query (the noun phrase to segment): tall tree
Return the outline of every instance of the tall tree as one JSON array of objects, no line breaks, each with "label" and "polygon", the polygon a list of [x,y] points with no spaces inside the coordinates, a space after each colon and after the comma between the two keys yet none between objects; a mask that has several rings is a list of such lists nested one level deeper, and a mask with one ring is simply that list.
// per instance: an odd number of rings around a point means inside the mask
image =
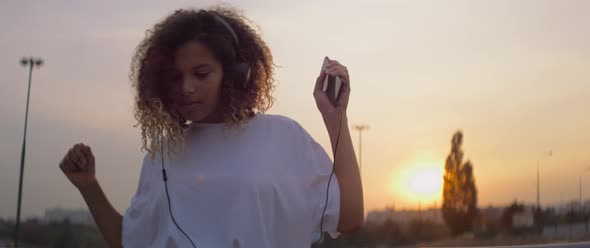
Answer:
[{"label": "tall tree", "polygon": [[453,136],[451,144],[451,150],[445,164],[444,182],[443,189],[443,203],[442,207],[443,217],[452,235],[456,236],[465,232],[472,230],[473,224],[478,213],[477,206],[477,191],[475,183],[475,179],[473,173],[473,165],[469,160],[463,164],[463,158],[464,154],[462,149],[463,135],[461,131],[457,131]]}]

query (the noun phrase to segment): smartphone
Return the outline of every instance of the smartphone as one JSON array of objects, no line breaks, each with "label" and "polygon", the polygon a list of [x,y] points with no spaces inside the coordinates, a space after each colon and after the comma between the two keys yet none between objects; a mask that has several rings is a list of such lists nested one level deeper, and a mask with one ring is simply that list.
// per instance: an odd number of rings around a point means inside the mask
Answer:
[{"label": "smartphone", "polygon": [[[325,92],[328,97],[328,98],[333,105],[336,106],[339,99],[341,84],[342,86],[342,81],[340,77],[338,76],[333,76],[327,75],[324,81],[323,87],[323,91]],[[329,60],[330,59],[326,56],[324,60],[322,67],[323,71]]]}]

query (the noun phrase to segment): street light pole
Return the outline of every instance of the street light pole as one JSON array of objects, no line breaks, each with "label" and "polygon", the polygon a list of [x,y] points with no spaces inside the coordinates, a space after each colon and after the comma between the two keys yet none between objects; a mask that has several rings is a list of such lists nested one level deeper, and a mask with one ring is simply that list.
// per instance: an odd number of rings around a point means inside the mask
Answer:
[{"label": "street light pole", "polygon": [[39,58],[34,58],[23,58],[21,61],[21,65],[30,67],[29,68],[28,87],[27,92],[26,105],[25,118],[23,140],[21,152],[20,170],[19,183],[18,193],[17,210],[17,214],[15,228],[14,241],[15,247],[18,247],[19,241],[19,232],[20,222],[21,206],[22,192],[23,178],[24,164],[25,160],[26,142],[27,127],[28,119],[29,101],[33,69],[35,66],[39,67],[43,64],[43,60]]},{"label": "street light pole", "polygon": [[[537,209],[539,210],[541,209],[540,202],[540,181],[539,164],[539,160],[541,159],[537,159]],[[545,155],[549,156],[552,156],[552,150],[549,150],[548,154]]]},{"label": "street light pole", "polygon": [[362,135],[363,131],[370,129],[368,125],[355,125],[354,124],[353,129],[359,132],[359,171],[362,177]]},{"label": "street light pole", "polygon": [[[579,179],[579,196],[580,210],[581,210],[583,206],[582,195],[582,174],[584,173],[580,174]],[[584,172],[586,172],[590,171],[590,167],[585,169],[587,170],[582,171]]]},{"label": "street light pole", "polygon": [[539,176],[539,161],[537,158],[537,210],[541,210],[541,178]]}]

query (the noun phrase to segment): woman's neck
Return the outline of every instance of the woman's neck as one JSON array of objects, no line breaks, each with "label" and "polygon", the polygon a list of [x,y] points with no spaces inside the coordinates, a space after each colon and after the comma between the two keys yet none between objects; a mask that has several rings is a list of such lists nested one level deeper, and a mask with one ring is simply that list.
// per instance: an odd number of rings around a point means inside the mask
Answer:
[{"label": "woman's neck", "polygon": [[223,123],[224,121],[223,114],[220,112],[214,112],[203,119],[199,121],[193,121],[196,123],[203,123],[210,124],[219,123]]}]

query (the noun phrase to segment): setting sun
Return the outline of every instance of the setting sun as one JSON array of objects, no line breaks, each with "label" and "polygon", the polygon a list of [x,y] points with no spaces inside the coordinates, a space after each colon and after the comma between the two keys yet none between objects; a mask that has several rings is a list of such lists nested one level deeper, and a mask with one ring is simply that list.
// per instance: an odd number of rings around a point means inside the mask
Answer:
[{"label": "setting sun", "polygon": [[437,161],[426,161],[418,161],[410,163],[406,166],[401,168],[394,177],[393,184],[393,191],[402,198],[399,199],[403,205],[408,206],[430,205],[440,201],[442,193],[442,186],[443,166]]},{"label": "setting sun", "polygon": [[441,174],[439,169],[431,168],[418,168],[414,173],[408,180],[409,190],[416,194],[429,195],[435,193],[440,189],[442,181]]}]

